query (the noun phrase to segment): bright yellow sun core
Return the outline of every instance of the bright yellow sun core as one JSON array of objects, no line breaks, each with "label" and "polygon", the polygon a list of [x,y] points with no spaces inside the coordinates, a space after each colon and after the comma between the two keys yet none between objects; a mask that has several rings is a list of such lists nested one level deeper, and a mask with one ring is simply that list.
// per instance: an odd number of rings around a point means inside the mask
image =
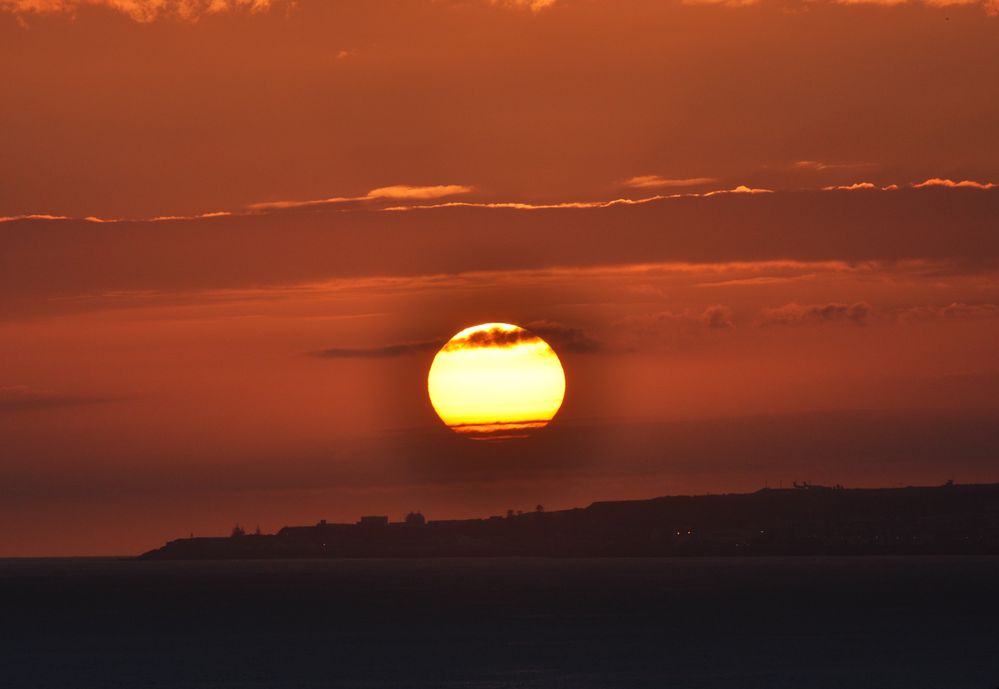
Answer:
[{"label": "bright yellow sun core", "polygon": [[529,429],[544,427],[560,409],[565,393],[565,375],[559,359],[550,346],[541,338],[518,326],[504,323],[487,323],[464,329],[449,340],[437,354],[428,374],[428,389],[431,403],[443,421],[455,431],[476,438],[491,438],[521,435]]}]

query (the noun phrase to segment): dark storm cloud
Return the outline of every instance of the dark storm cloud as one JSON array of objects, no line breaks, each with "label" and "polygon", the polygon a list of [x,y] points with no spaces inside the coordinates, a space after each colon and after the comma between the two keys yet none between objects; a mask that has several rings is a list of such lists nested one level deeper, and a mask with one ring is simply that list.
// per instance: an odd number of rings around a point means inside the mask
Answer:
[{"label": "dark storm cloud", "polygon": [[866,325],[869,321],[873,312],[872,306],[864,301],[851,304],[838,303],[816,304],[804,304],[790,303],[783,306],[771,309],[766,309],[762,312],[764,324],[783,325],[814,324],[838,322],[848,322],[858,325]]},{"label": "dark storm cloud", "polygon": [[377,359],[403,357],[430,351],[435,351],[444,345],[445,339],[416,342],[404,343],[365,348],[334,348],[308,353],[312,356],[320,358],[339,359],[350,359],[354,358],[367,359]]}]

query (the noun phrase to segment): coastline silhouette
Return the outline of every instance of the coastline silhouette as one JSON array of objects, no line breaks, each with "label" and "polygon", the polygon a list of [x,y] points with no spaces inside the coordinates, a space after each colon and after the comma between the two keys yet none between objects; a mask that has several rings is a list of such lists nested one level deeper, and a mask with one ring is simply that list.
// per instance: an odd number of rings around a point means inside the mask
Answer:
[{"label": "coastline silhouette", "polygon": [[999,484],[947,484],[935,487],[852,489],[801,484],[785,489],[764,488],[753,493],[662,497],[645,500],[596,502],[585,508],[546,512],[541,504],[533,511],[478,519],[428,520],[419,512],[410,513],[402,522],[392,522],[384,515],[363,516],[355,523],[328,523],[325,519],[311,526],[286,526],[273,534],[247,533],[237,524],[228,537],[196,537],[177,539],[139,556],[146,559],[205,559],[556,556],[610,557],[641,556],[999,554]]}]

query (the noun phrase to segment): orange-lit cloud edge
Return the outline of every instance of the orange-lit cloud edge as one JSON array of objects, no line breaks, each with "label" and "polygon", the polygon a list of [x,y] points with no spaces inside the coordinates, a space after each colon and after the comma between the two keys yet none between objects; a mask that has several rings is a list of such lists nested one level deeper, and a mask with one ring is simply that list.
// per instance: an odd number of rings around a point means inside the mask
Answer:
[{"label": "orange-lit cloud edge", "polygon": [[[149,218],[109,218],[92,215],[81,218],[43,212],[0,216],[0,223],[28,220],[47,221],[81,220],[94,223],[135,222],[154,222],[207,219],[221,217],[257,215],[298,209],[337,208],[351,209],[361,207],[390,212],[460,207],[524,210],[593,209],[625,205],[637,205],[672,199],[709,197],[734,194],[764,194],[799,191],[841,192],[846,191],[896,191],[902,188],[919,189],[933,188],[991,190],[999,188],[999,183],[932,177],[920,182],[881,185],[867,181],[811,188],[780,190],[743,185],[699,192],[680,192],[632,198],[622,197],[606,200],[546,202],[441,200],[449,197],[473,193],[477,189],[471,185],[445,184],[424,186],[399,184],[376,188],[360,196],[339,196],[307,200],[281,200],[257,202],[237,210],[212,211],[190,215],[162,215]],[[638,188],[698,185],[709,182],[712,178],[697,178],[670,180],[651,175],[630,178],[623,185]]]},{"label": "orange-lit cloud edge", "polygon": [[[32,15],[61,14],[73,16],[83,7],[101,7],[122,13],[138,23],[147,23],[159,20],[197,21],[206,16],[240,12],[253,14],[264,12],[276,7],[293,10],[295,6],[294,0],[0,0],[0,10],[13,14],[21,18]],[[826,4],[841,5],[872,5],[884,7],[899,7],[911,5],[920,5],[932,8],[979,7],[990,17],[999,16],[999,0],[825,0]],[[484,4],[502,9],[527,10],[529,14],[537,14],[568,2],[557,0],[481,0]],[[766,0],[679,0],[679,4],[731,8],[747,8],[767,5]],[[819,0],[802,0],[791,4],[806,8]]]}]

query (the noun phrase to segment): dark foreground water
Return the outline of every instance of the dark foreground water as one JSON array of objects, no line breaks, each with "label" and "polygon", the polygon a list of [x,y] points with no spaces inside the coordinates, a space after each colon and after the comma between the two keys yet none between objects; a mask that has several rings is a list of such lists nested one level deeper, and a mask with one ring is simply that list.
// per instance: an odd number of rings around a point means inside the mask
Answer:
[{"label": "dark foreground water", "polygon": [[866,558],[549,560],[529,559],[235,562],[136,562],[105,560],[0,560],[0,687],[144,688],[385,688],[432,687],[610,689],[630,687],[848,689],[996,689],[999,685],[999,558]]}]

